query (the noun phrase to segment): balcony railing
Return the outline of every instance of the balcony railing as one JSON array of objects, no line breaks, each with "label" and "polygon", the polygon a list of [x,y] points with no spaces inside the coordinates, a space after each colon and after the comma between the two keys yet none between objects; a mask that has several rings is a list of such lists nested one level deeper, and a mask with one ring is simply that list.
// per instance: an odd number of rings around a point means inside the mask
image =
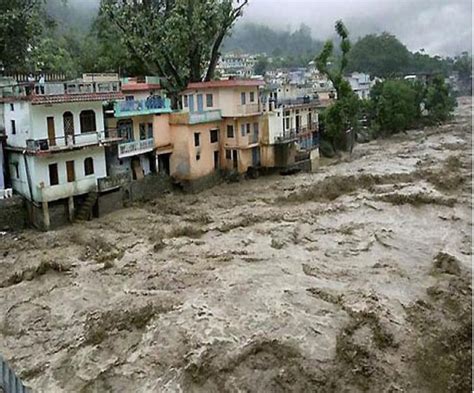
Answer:
[{"label": "balcony railing", "polygon": [[34,139],[30,139],[26,140],[26,147],[28,151],[43,152],[49,152],[94,145],[97,145],[101,139],[101,132],[89,132],[52,138]]},{"label": "balcony railing", "polygon": [[114,109],[115,113],[115,117],[127,117],[137,115],[141,115],[163,113],[171,113],[171,103],[170,99],[152,96],[148,98],[141,100],[129,100],[116,102]]},{"label": "balcony railing", "polygon": [[222,119],[221,110],[206,110],[208,111],[199,112],[195,112],[189,113],[189,124],[194,124],[205,123],[215,121],[219,121]]},{"label": "balcony railing", "polygon": [[26,140],[26,148],[28,151],[41,152],[52,152],[96,145],[112,141],[120,141],[120,138],[115,129],[110,129],[103,131],[96,131],[50,138],[30,139]]},{"label": "balcony railing", "polygon": [[277,103],[277,107],[286,106],[290,106],[307,105],[311,104],[318,105],[320,102],[318,98],[309,96],[304,96],[306,97],[299,97],[288,99],[278,99]]},{"label": "balcony railing", "polygon": [[109,191],[115,189],[116,189],[127,183],[131,180],[130,174],[128,173],[123,173],[121,174],[113,175],[98,179],[98,190],[101,192]]},{"label": "balcony railing", "polygon": [[120,92],[120,81],[115,81],[113,82],[76,82],[54,83],[42,83],[44,84],[36,83],[34,85],[34,90],[30,92],[39,95],[70,95],[81,94],[104,93]]},{"label": "balcony railing", "polygon": [[253,133],[249,135],[249,142],[250,144],[254,144],[259,142],[259,134],[258,134]]},{"label": "balcony railing", "polygon": [[252,103],[250,104],[242,105],[238,105],[237,108],[237,113],[241,115],[245,115],[256,114],[262,111],[261,110],[259,103]]},{"label": "balcony railing", "polygon": [[154,139],[152,138],[136,141],[131,141],[118,144],[118,154],[119,158],[129,157],[135,155],[146,153],[152,151],[154,148]]}]

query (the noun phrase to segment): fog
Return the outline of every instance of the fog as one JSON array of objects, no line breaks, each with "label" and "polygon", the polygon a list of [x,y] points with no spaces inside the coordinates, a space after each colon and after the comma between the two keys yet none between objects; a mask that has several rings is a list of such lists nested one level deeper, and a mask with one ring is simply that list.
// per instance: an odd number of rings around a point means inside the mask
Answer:
[{"label": "fog", "polygon": [[[349,28],[353,40],[370,33],[379,33],[386,31],[396,35],[411,51],[423,50],[432,55],[452,56],[466,50],[471,51],[472,45],[472,0],[284,0],[251,0],[240,23],[253,22],[265,24],[283,29],[296,29],[302,22],[311,27],[315,38],[326,39],[332,36],[334,23],[338,19],[342,19]],[[90,7],[98,4],[100,0],[68,0],[72,6]]]},{"label": "fog", "polygon": [[465,50],[471,51],[472,11],[472,4],[470,0],[318,0],[250,0],[250,4],[247,9],[243,20],[267,24],[285,29],[289,27],[293,29],[304,23],[310,26],[316,38],[325,39],[332,35],[334,23],[337,19],[342,19],[348,27],[353,39],[371,33],[378,33],[386,31],[396,35],[410,50],[415,51],[422,49],[433,55],[455,55]]}]

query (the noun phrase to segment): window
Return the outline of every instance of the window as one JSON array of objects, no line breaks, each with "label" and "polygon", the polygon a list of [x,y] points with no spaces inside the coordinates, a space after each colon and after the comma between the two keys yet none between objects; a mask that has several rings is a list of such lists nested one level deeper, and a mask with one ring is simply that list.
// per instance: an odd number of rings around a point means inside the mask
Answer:
[{"label": "window", "polygon": [[14,168],[15,172],[15,176],[18,180],[19,176],[19,163],[17,162],[13,162],[12,164]]},{"label": "window", "polygon": [[200,146],[200,133],[194,133],[194,143],[196,147]]},{"label": "window", "polygon": [[[63,121],[64,135],[66,136],[70,135],[73,136],[75,132],[74,129],[74,123],[73,114],[70,112],[65,112],[63,115]],[[51,118],[52,123],[52,127],[54,130],[54,118]],[[49,121],[48,119],[48,127],[50,127],[49,124],[50,119]]]},{"label": "window", "polygon": [[125,100],[128,101],[133,101],[134,100],[134,96],[129,95],[125,97]]},{"label": "window", "polygon": [[197,154],[196,157],[196,161],[199,161],[200,159],[200,154]]},{"label": "window", "polygon": [[213,107],[213,95],[211,94],[206,94],[206,105],[209,109],[209,107]]},{"label": "window", "polygon": [[130,119],[126,120],[120,120],[117,124],[118,137],[125,139],[125,141],[132,141],[134,140],[133,133],[133,125],[132,121]]},{"label": "window", "polygon": [[80,119],[81,133],[96,132],[97,130],[96,123],[96,119],[95,112],[92,110],[85,110],[80,113]]},{"label": "window", "polygon": [[251,125],[252,124],[248,123],[246,125],[246,133],[249,134],[250,134],[251,130]]},{"label": "window", "polygon": [[14,103],[10,103],[10,111],[12,111],[13,113],[14,109]]},{"label": "window", "polygon": [[85,176],[91,175],[94,174],[94,169],[93,158],[89,157],[84,160],[84,170]]},{"label": "window", "polygon": [[285,129],[288,129],[286,130],[290,129],[290,120],[289,118],[285,118]]},{"label": "window", "polygon": [[141,123],[140,122],[139,127],[140,140],[145,140],[146,138],[146,125],[145,123]]},{"label": "window", "polygon": [[16,133],[16,125],[15,120],[11,120],[11,123],[12,135],[15,135]]},{"label": "window", "polygon": [[232,158],[232,151],[230,150],[226,150],[226,158],[227,160],[231,160]]},{"label": "window", "polygon": [[152,139],[153,137],[153,125],[152,123],[148,123],[147,126],[147,137],[148,139]]},{"label": "window", "polygon": [[259,132],[259,123],[253,123],[253,130],[254,134],[258,134]]},{"label": "window", "polygon": [[241,94],[241,105],[245,105],[246,103],[246,94],[247,93],[243,92]]},{"label": "window", "polygon": [[189,106],[189,102],[188,95],[184,95],[183,98],[183,104],[184,108],[188,108]]},{"label": "window", "polygon": [[218,141],[218,129],[213,129],[215,130],[210,130],[210,142],[213,143],[217,143]]},{"label": "window", "polygon": [[75,172],[74,161],[66,161],[67,179],[68,182],[74,182],[75,180]]},{"label": "window", "polygon": [[254,102],[255,100],[255,94],[254,92],[250,92],[250,102]]},{"label": "window", "polygon": [[245,124],[241,124],[241,135],[243,138],[246,134],[246,128]]},{"label": "window", "polygon": [[227,125],[227,137],[230,138],[234,138],[234,129],[233,125]]},{"label": "window", "polygon": [[58,175],[58,167],[57,163],[55,163],[49,165],[49,178],[50,184],[51,186],[59,184]]}]

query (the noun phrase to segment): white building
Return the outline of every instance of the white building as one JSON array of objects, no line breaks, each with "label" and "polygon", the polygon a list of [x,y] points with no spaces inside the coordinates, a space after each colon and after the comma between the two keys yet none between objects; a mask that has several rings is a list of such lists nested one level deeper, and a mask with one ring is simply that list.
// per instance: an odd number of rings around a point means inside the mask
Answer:
[{"label": "white building", "polygon": [[370,96],[370,91],[372,84],[370,77],[370,75],[358,72],[354,72],[349,76],[345,78],[350,84],[353,91],[357,94],[360,99],[368,99]]},{"label": "white building", "polygon": [[16,94],[4,99],[4,109],[5,129],[7,138],[8,166],[13,189],[28,200],[30,219],[35,225],[46,229],[61,222],[66,218],[72,220],[75,214],[76,207],[80,207],[87,199],[89,193],[94,194],[97,190],[98,179],[107,177],[104,145],[110,141],[104,131],[103,102],[123,98],[119,82],[80,82],[65,83],[45,83],[27,91],[26,86],[20,86]]}]

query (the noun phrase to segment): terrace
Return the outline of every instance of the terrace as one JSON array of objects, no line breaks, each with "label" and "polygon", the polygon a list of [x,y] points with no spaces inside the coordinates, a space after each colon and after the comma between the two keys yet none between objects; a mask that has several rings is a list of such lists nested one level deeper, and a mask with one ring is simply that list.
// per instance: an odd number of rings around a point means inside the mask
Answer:
[{"label": "terrace", "polygon": [[151,96],[146,99],[140,100],[131,100],[119,101],[115,103],[114,108],[115,116],[116,118],[127,117],[142,115],[148,115],[164,113],[170,113],[172,112],[170,99],[166,98],[162,98],[157,96]]}]

